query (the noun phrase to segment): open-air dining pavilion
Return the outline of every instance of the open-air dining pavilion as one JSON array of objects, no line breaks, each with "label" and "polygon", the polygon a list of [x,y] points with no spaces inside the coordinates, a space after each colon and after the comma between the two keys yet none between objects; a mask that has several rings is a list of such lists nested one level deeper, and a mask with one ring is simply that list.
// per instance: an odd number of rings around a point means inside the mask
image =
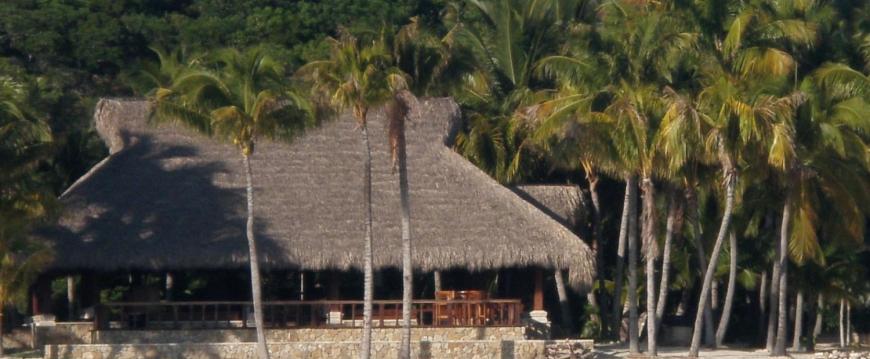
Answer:
[{"label": "open-air dining pavilion", "polygon": [[[50,280],[70,276],[68,318],[92,318],[96,330],[129,329],[234,328],[252,327],[247,276],[248,256],[245,238],[244,174],[236,148],[199,135],[177,125],[150,125],[147,101],[132,99],[103,99],[96,105],[95,126],[111,153],[60,196],[65,209],[56,224],[39,233],[53,244],[57,258],[33,288],[32,307],[33,313],[61,312],[50,300]],[[523,317],[546,322],[545,297],[554,297],[555,289],[547,286],[556,271],[567,272],[567,285],[582,291],[589,288],[594,268],[592,251],[571,229],[580,191],[570,186],[504,187],[451,149],[454,138],[461,125],[458,106],[450,99],[423,99],[421,119],[408,125],[408,153],[415,287],[412,315],[415,327],[476,327],[523,326]],[[252,158],[255,193],[255,222],[261,269],[266,273],[264,313],[267,328],[358,326],[362,324],[361,275],[363,244],[363,149],[355,123],[343,115],[307,132],[291,143],[262,142]],[[398,177],[392,170],[382,110],[369,113],[373,150],[374,261],[376,281],[374,326],[399,326],[401,316],[400,290],[383,285],[401,274]],[[172,290],[193,272],[213,279],[196,301]],[[128,277],[127,290],[121,298],[100,298],[100,290],[112,287],[106,278]]]}]

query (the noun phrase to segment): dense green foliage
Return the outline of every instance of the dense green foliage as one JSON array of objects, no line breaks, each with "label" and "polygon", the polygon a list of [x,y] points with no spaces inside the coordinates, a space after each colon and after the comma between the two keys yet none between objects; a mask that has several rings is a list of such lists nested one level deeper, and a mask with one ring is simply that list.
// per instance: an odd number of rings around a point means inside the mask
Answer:
[{"label": "dense green foliage", "polygon": [[158,60],[149,47],[174,48],[184,47],[191,53],[229,46],[243,48],[256,45],[271,49],[274,57],[292,69],[306,62],[327,55],[329,47],[324,38],[334,34],[340,25],[354,32],[376,33],[383,27],[398,27],[416,15],[435,20],[441,7],[437,2],[404,0],[344,0],[322,1],[272,0],[229,1],[215,0],[158,1],[144,0],[49,0],[45,1],[13,0],[0,3],[0,72],[26,84],[33,93],[32,107],[40,110],[56,135],[56,154],[48,165],[53,189],[58,193],[67,187],[106,153],[89,124],[95,98],[102,96],[128,96],[135,93],[126,78],[138,72],[143,65]]}]

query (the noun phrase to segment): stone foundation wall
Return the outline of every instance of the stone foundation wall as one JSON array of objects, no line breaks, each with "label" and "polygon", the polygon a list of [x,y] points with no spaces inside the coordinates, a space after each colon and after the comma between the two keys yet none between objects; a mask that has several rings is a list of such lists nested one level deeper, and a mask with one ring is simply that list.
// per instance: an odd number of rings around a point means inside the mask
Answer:
[{"label": "stone foundation wall", "polygon": [[[219,343],[215,344],[195,343],[186,344],[108,344],[86,345],[49,345],[45,347],[45,359],[183,359],[255,359],[254,343]],[[448,341],[436,342],[422,341],[412,343],[413,357],[421,359],[451,358],[493,358],[542,359],[552,357],[562,357],[567,349],[578,357],[591,353],[593,345],[591,340],[548,341],[540,340],[472,340],[470,341]],[[316,359],[320,358],[327,359],[354,358],[358,356],[359,342],[309,342],[273,343],[269,345],[270,352],[274,358],[288,358],[295,357]],[[399,342],[389,341],[375,341],[373,345],[373,358],[397,357]]]},{"label": "stone foundation wall", "polygon": [[88,344],[92,343],[93,324],[90,322],[58,322],[53,326],[43,326],[37,327],[37,345],[56,344]]},{"label": "stone foundation wall", "polygon": [[[138,330],[134,331],[116,330],[94,332],[94,344],[110,344],[133,343],[137,344],[174,343],[231,343],[256,341],[256,332],[252,329],[219,329],[197,330]],[[481,340],[523,340],[525,331],[524,327],[457,327],[453,328],[412,328],[412,341],[427,341],[431,342]],[[266,330],[267,342],[353,342],[361,338],[361,328],[302,328],[298,329],[286,329]],[[373,341],[401,341],[401,330],[398,328],[373,328]]]}]

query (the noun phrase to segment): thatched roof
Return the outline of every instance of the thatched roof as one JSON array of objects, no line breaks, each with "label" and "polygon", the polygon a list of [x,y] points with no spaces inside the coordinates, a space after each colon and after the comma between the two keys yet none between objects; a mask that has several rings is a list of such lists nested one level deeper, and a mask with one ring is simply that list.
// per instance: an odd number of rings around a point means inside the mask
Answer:
[{"label": "thatched roof", "polygon": [[522,198],[533,204],[541,210],[569,228],[573,229],[580,225],[578,222],[582,210],[581,203],[582,191],[577,185],[522,185],[514,187],[515,192]]},{"label": "thatched roof", "polygon": [[[56,246],[57,258],[52,267],[57,270],[168,270],[246,267],[247,251],[244,236],[244,178],[241,158],[234,146],[214,141],[176,125],[152,126],[147,121],[148,105],[144,100],[106,99],[100,101],[95,112],[96,127],[111,153],[60,197],[65,209],[58,224],[42,233]],[[458,106],[450,99],[421,100],[421,120],[408,125],[408,156],[415,266],[422,270],[464,267],[473,270],[529,265],[569,269],[573,285],[589,285],[594,267],[591,251],[566,227],[485,174],[450,148],[460,120]],[[263,268],[345,269],[361,267],[363,242],[362,142],[355,123],[346,115],[307,132],[291,144],[262,142],[252,158],[255,188],[257,238]],[[400,234],[398,180],[391,167],[383,110],[369,113],[373,152],[373,181],[375,266],[400,266]]]}]

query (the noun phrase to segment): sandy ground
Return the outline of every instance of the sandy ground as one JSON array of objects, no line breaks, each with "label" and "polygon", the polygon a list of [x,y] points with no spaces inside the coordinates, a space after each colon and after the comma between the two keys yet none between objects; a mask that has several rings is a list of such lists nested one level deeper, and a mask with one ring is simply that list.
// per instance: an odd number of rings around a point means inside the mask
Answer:
[{"label": "sandy ground", "polygon": [[[762,349],[741,347],[725,347],[714,350],[701,348],[699,357],[704,358],[771,358],[768,354],[766,350]],[[623,344],[596,344],[594,358],[625,358],[629,357],[627,345]],[[665,358],[685,358],[688,352],[688,348],[684,347],[658,347],[658,356]],[[814,358],[814,354],[805,352],[796,352],[788,351],[788,357],[799,359],[810,359]],[[818,346],[817,350],[828,351],[835,349],[834,345],[825,343]],[[641,348],[643,351],[646,347],[646,343],[642,343]],[[870,349],[865,347],[860,350],[865,351]]]}]

